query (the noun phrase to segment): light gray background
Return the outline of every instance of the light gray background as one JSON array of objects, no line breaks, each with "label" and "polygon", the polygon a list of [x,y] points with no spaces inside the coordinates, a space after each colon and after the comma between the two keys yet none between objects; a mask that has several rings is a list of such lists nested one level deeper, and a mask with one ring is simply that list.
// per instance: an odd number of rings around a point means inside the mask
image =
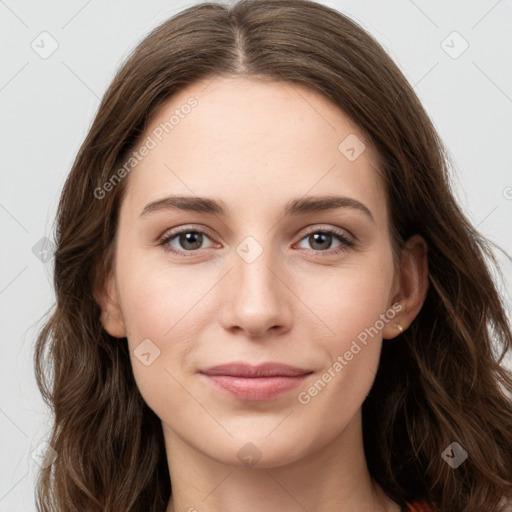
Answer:
[{"label": "light gray background", "polygon": [[[36,388],[32,364],[34,338],[41,318],[53,301],[51,262],[42,263],[31,250],[42,237],[50,235],[61,187],[99,104],[99,100],[124,57],[152,28],[178,11],[198,2],[131,1],[117,2],[110,0],[28,1],[0,0],[0,39],[2,44],[0,82],[1,130],[0,173],[0,312],[1,365],[0,428],[0,512],[34,511],[34,480],[37,467],[30,454],[47,436],[51,420]],[[371,1],[342,0],[321,2],[350,15],[381,42],[411,82],[455,160],[454,185],[465,212],[482,233],[512,254],[512,231],[509,223],[512,216],[512,30],[512,0],[432,1],[411,0]],[[58,43],[58,49],[44,60],[30,45],[42,46],[40,33],[47,31]],[[506,281],[499,287],[508,302],[512,288],[512,266],[498,253]],[[452,57],[462,49],[463,40],[448,35],[456,30],[470,46],[457,59]]]}]

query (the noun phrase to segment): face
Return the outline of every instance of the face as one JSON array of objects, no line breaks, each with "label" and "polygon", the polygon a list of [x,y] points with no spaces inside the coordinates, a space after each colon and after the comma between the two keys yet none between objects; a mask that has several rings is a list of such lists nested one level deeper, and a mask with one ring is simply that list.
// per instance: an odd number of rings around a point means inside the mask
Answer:
[{"label": "face", "polygon": [[[337,107],[324,97],[302,86],[219,77],[194,84],[171,98],[152,119],[142,140],[148,150],[130,173],[120,213],[113,278],[109,281],[110,315],[116,324],[106,324],[113,335],[128,337],[134,375],[143,398],[162,421],[164,432],[212,459],[234,465],[243,465],[246,451],[262,467],[273,467],[299,460],[339,439],[356,419],[373,382],[383,339],[395,336],[398,308],[392,309],[399,283],[394,271],[385,185],[377,169],[377,156],[366,137]],[[272,361],[301,369],[300,376],[284,375],[250,378],[223,374],[207,376],[204,371],[220,364],[243,363],[253,366]],[[319,197],[339,198],[319,209]],[[179,204],[170,196],[192,198]]]}]

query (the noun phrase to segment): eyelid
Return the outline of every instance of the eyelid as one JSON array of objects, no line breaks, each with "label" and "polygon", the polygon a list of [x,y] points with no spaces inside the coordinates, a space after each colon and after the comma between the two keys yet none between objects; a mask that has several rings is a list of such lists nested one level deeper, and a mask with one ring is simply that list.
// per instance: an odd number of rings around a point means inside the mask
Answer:
[{"label": "eyelid", "polygon": [[171,228],[164,231],[162,235],[159,236],[157,240],[160,242],[165,239],[184,233],[189,232],[196,232],[203,233],[207,235],[211,238],[215,238],[211,230],[205,226],[198,224],[194,224],[190,225],[183,225],[175,228]]},{"label": "eyelid", "polygon": [[358,239],[345,229],[333,226],[321,226],[317,224],[308,229],[294,245],[300,244],[307,236],[313,233],[324,233],[338,239],[341,243],[339,247],[326,250],[302,249],[309,253],[312,253],[316,256],[325,258],[337,256],[342,253],[350,249],[357,249]]},{"label": "eyelid", "polygon": [[[169,238],[170,235],[175,235],[190,231],[194,231],[203,232],[211,238],[215,238],[210,229],[203,225],[197,224],[192,224],[190,225],[185,225],[175,228],[171,228],[164,231],[163,234],[158,237],[158,241],[162,241],[164,239]],[[346,232],[355,243],[358,239],[351,232],[346,229],[337,227],[336,226],[317,224],[313,224],[301,229],[306,229],[303,235],[303,237],[318,231],[332,231],[339,235],[344,235]]]},{"label": "eyelid", "polygon": [[310,230],[307,226],[306,231],[303,235],[303,237],[308,235],[312,233],[321,232],[332,232],[338,235],[348,239],[348,238],[355,243],[358,239],[351,232],[346,229],[335,226],[329,225],[315,224],[310,226],[311,228]]},{"label": "eyelid", "polygon": [[[345,229],[338,227],[326,225],[315,224],[305,228],[307,231],[303,233],[301,237],[294,245],[298,244],[310,234],[319,232],[336,237],[341,241],[342,246],[334,249],[330,249],[323,251],[311,249],[302,249],[308,252],[321,256],[333,256],[343,251],[351,248],[357,245],[357,238]],[[184,225],[179,227],[166,230],[158,239],[158,245],[164,246],[164,250],[168,252],[180,255],[193,256],[202,251],[199,249],[191,251],[182,251],[169,248],[169,241],[184,233],[195,232],[205,235],[212,240],[213,245],[220,245],[215,242],[210,230],[206,226],[200,225]]]},{"label": "eyelid", "polygon": [[164,249],[171,253],[189,253],[190,255],[197,254],[200,250],[190,251],[179,251],[172,249],[168,248],[170,241],[171,240],[182,234],[190,232],[195,232],[200,233],[207,236],[212,242],[214,246],[219,244],[214,241],[214,236],[211,231],[206,227],[202,225],[184,225],[179,227],[166,230],[163,234],[158,237],[157,241],[158,245],[164,246]]}]

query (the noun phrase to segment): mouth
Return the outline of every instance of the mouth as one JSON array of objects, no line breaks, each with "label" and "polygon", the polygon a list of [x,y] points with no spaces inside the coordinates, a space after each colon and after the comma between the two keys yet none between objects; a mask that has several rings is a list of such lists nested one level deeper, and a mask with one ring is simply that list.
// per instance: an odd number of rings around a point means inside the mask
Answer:
[{"label": "mouth", "polygon": [[314,371],[283,364],[270,362],[254,366],[247,363],[233,363],[215,366],[199,371],[215,389],[241,400],[268,400],[282,395],[301,385],[304,380]]}]

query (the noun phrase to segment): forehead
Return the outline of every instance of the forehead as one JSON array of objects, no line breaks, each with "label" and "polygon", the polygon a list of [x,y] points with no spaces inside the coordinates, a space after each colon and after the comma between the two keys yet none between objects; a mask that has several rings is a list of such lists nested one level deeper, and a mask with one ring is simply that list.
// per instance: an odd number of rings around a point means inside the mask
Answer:
[{"label": "forehead", "polygon": [[386,208],[383,181],[377,164],[378,156],[368,138],[335,104],[318,92],[300,85],[283,82],[264,82],[239,78],[217,77],[199,81],[178,92],[163,104],[149,122],[136,152],[146,145],[149,149],[130,171],[126,200],[128,207],[139,208],[168,194],[196,195],[221,198],[228,203],[242,203],[253,208],[274,203],[279,207],[293,197],[339,193],[350,196],[372,206],[378,216],[384,215]]}]

